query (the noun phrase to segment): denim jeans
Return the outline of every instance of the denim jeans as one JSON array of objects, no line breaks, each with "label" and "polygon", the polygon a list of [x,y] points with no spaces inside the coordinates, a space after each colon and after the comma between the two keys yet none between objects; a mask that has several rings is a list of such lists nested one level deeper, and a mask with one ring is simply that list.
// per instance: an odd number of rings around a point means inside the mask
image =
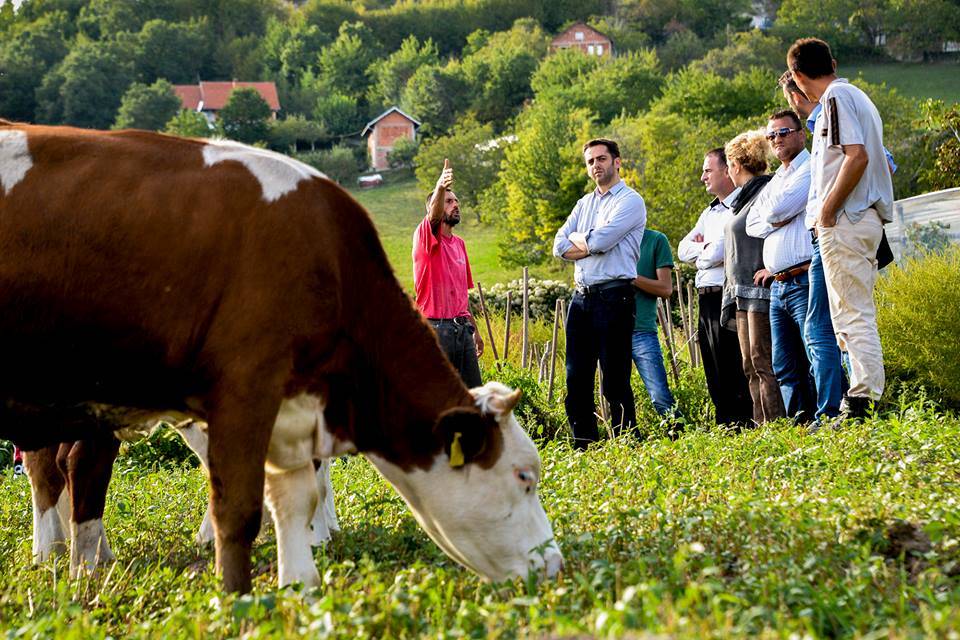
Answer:
[{"label": "denim jeans", "polygon": [[634,290],[631,285],[606,289],[585,295],[577,292],[572,298],[566,325],[566,364],[567,392],[565,408],[574,438],[574,446],[581,449],[599,439],[594,396],[595,374],[598,362],[603,376],[603,393],[610,406],[610,416],[615,434],[626,428],[634,428],[636,421],[634,401],[630,385],[631,339],[635,316]]},{"label": "denim jeans", "polygon": [[818,242],[814,239],[811,265],[808,273],[809,281],[809,292],[807,312],[804,327],[804,336],[816,389],[817,399],[816,418],[839,416],[841,398],[846,389],[846,381],[841,363],[841,356],[830,314],[829,301]]},{"label": "denim jeans", "polygon": [[632,335],[632,357],[638,372],[645,386],[649,396],[658,414],[663,415],[672,414],[675,402],[668,385],[667,376],[660,344],[657,332],[634,331]]},{"label": "denim jeans", "polygon": [[806,347],[803,339],[809,300],[809,273],[802,273],[787,281],[783,282],[774,281],[771,287],[770,322],[773,352],[773,369],[779,385],[787,415],[806,421],[813,420],[816,410],[816,394]]}]

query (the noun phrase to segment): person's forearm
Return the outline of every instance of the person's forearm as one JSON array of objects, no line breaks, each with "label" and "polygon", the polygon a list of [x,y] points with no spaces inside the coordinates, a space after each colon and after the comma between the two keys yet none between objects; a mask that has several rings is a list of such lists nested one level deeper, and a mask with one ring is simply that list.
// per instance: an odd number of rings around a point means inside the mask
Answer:
[{"label": "person's forearm", "polygon": [[439,187],[434,190],[434,193],[431,199],[429,210],[429,217],[431,225],[437,225],[442,221],[444,209],[445,189]]},{"label": "person's forearm", "polygon": [[589,252],[575,246],[562,254],[562,257],[567,260],[573,261],[577,260],[582,259],[590,255]]},{"label": "person's forearm", "polygon": [[666,285],[658,279],[654,279],[638,275],[633,282],[634,286],[644,292],[659,297],[669,297],[673,291],[672,281]]}]

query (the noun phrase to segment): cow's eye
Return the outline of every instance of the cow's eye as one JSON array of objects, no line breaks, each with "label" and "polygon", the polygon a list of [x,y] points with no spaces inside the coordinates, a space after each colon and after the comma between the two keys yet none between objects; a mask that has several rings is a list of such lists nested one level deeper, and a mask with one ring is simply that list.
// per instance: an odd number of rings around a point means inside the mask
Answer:
[{"label": "cow's eye", "polygon": [[537,478],[535,473],[529,469],[515,469],[514,474],[516,478],[524,487],[527,493],[531,492],[536,485]]}]

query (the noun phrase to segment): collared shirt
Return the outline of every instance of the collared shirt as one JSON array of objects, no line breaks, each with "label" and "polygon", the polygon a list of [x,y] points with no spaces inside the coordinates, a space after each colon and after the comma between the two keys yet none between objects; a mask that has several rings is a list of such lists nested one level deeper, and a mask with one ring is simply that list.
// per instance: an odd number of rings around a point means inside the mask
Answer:
[{"label": "collared shirt", "polygon": [[469,315],[467,290],[473,287],[472,276],[464,242],[459,236],[444,236],[437,228],[435,232],[427,215],[413,233],[413,246],[412,251],[416,300],[417,307],[425,317],[446,319]]},{"label": "collared shirt", "polygon": [[[746,222],[746,233],[752,237],[764,238],[763,259],[765,268],[774,274],[810,260],[812,255],[812,243],[805,224],[804,216],[810,184],[810,154],[804,148],[788,165],[781,165],[765,188],[761,191],[748,214]],[[786,225],[778,227],[772,225],[787,221]]]},{"label": "collared shirt", "polygon": [[579,200],[565,222],[557,232],[553,247],[554,256],[562,258],[564,253],[575,246],[569,239],[570,234],[577,232],[584,235],[590,255],[575,261],[575,281],[578,285],[591,286],[618,279],[633,279],[637,276],[636,266],[646,222],[646,210],[643,198],[621,180],[604,194],[597,188]]},{"label": "collared shirt", "polygon": [[883,143],[883,124],[877,109],[863,91],[841,78],[832,81],[821,97],[820,103],[823,107],[816,120],[811,158],[811,185],[807,207],[807,221],[817,221],[823,200],[834,186],[844,158],[842,146],[847,145],[864,145],[869,161],[862,177],[837,212],[837,216],[846,215],[851,222],[855,223],[862,219],[868,209],[874,208],[883,221],[892,221],[893,190],[890,170],[885,159]]},{"label": "collared shirt", "polygon": [[[678,257],[681,261],[697,265],[698,270],[695,281],[696,287],[720,286],[724,285],[724,230],[726,224],[732,216],[732,206],[740,192],[739,186],[722,200],[716,198],[701,213],[695,226],[680,242],[678,248]],[[698,234],[702,236],[702,241],[692,240]]]},{"label": "collared shirt", "polygon": [[[816,119],[822,109],[822,105],[818,102],[806,120],[806,128],[812,133],[814,132]],[[886,159],[892,173],[894,174],[898,171],[898,167],[891,152],[884,146],[884,151]]]}]

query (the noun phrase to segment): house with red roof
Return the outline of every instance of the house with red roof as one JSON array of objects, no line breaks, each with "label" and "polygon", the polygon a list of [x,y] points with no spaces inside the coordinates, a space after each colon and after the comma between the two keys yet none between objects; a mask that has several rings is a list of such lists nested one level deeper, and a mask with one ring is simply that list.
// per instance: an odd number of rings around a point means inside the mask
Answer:
[{"label": "house with red roof", "polygon": [[582,22],[576,22],[553,39],[550,46],[551,52],[566,48],[578,48],[588,55],[606,56],[613,55],[613,44],[610,38],[597,30]]},{"label": "house with red roof", "polygon": [[420,122],[394,105],[369,122],[362,131],[361,137],[369,135],[367,139],[368,152],[372,168],[378,170],[389,168],[389,154],[393,149],[396,142],[401,139],[416,140],[416,128],[420,126]]},{"label": "house with red roof", "polygon": [[202,81],[196,85],[174,85],[174,92],[180,98],[184,109],[203,113],[211,124],[216,121],[217,113],[228,103],[231,93],[238,88],[254,88],[269,106],[274,120],[281,108],[275,82],[239,82],[234,80],[223,82],[206,82]]}]

